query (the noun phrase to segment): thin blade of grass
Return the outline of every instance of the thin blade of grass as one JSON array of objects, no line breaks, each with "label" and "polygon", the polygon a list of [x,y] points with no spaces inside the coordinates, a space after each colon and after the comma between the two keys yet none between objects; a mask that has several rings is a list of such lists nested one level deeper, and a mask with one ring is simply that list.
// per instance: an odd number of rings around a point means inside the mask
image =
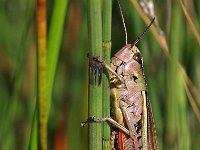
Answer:
[{"label": "thin blade of grass", "polygon": [[191,30],[199,46],[200,46],[200,36],[196,28],[194,23],[191,18],[184,5],[182,1],[183,0],[179,0],[179,1],[181,5],[181,7],[187,20],[189,27]]},{"label": "thin blade of grass", "polygon": [[48,42],[48,54],[47,58],[48,66],[48,85],[47,89],[48,99],[48,111],[49,111],[51,104],[51,99],[53,88],[55,77],[58,59],[61,43],[64,27],[64,23],[66,14],[66,10],[68,5],[68,0],[58,0],[54,1],[54,6],[51,20],[49,29]]}]

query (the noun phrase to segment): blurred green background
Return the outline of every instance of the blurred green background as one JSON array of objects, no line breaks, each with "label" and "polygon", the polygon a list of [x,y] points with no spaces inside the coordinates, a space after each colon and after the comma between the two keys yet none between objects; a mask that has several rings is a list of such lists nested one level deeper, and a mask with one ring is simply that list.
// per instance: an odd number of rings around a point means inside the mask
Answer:
[{"label": "blurred green background", "polygon": [[[144,60],[144,69],[149,91],[149,96],[151,100],[159,142],[160,149],[198,149],[200,138],[200,97],[200,44],[199,34],[200,28],[199,23],[200,19],[200,1],[190,0],[184,0],[185,12],[191,17],[185,17],[181,1],[177,0],[163,0],[147,1],[139,0],[138,4],[146,3],[147,12],[152,12],[156,17],[156,24],[154,32],[148,31],[142,38],[137,45],[143,54]],[[50,108],[48,122],[48,149],[61,150],[67,149],[72,150],[86,150],[88,146],[87,126],[83,128],[80,125],[81,121],[86,121],[88,113],[87,109],[88,105],[87,97],[88,93],[88,60],[87,55],[88,51],[87,2],[86,0],[61,0],[57,1],[49,0],[46,5],[47,13],[47,22],[48,54],[50,46],[56,49],[58,53],[58,61],[53,65],[58,66],[54,72],[56,79],[52,79],[53,87],[51,94],[52,98]],[[5,150],[24,150],[29,149],[33,138],[32,134],[37,93],[37,78],[36,73],[37,47],[36,4],[34,0],[0,0],[0,149]],[[133,3],[129,0],[120,1],[124,16],[128,34],[128,43],[134,43],[138,36],[143,32],[147,25],[143,22],[144,16],[138,14],[139,11]],[[125,45],[125,41],[124,30],[117,1],[113,0],[112,11],[112,49],[111,56]],[[166,43],[168,51],[162,47],[163,39],[166,39]],[[180,69],[178,62],[183,66],[188,76]],[[151,32],[158,33],[161,37],[156,40],[156,35]],[[55,39],[57,32],[60,32],[60,38]],[[140,7],[141,10],[145,10],[145,7]],[[190,20],[195,25],[191,26]]]}]

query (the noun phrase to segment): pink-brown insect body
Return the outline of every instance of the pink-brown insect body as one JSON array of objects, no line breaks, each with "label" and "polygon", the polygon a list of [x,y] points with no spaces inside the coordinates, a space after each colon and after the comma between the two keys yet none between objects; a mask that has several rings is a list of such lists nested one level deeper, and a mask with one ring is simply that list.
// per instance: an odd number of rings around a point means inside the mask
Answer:
[{"label": "pink-brown insect body", "polygon": [[[142,108],[143,104],[143,100],[142,91],[146,91],[146,85],[143,72],[142,56],[139,50],[136,46],[132,46],[131,44],[127,44],[111,58],[111,67],[125,82],[120,82],[119,78],[112,74],[110,74],[110,81],[112,104],[112,114],[114,119],[119,123],[124,126],[128,128],[126,123],[124,117],[121,107],[125,108],[127,115],[126,116],[130,123],[133,130],[133,139],[126,135],[121,133],[122,135],[122,139],[119,139],[124,143],[119,143],[119,147],[123,147],[124,150],[142,149],[142,137],[141,139],[142,133],[142,114],[143,110]],[[123,106],[121,105],[123,102]]]}]

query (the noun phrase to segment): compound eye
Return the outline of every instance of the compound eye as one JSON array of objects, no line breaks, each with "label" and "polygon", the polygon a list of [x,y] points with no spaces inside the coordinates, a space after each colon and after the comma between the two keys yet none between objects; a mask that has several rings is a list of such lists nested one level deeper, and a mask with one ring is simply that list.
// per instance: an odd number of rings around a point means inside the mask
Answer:
[{"label": "compound eye", "polygon": [[140,64],[142,64],[142,57],[140,53],[138,52],[133,55],[133,59],[139,63]]}]

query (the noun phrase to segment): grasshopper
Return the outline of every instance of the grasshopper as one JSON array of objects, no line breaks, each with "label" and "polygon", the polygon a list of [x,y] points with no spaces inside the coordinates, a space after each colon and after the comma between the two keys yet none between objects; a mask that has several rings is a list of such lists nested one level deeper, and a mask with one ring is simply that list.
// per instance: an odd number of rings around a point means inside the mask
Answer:
[{"label": "grasshopper", "polygon": [[[149,29],[155,19],[155,17],[146,29],[138,38],[133,44],[127,44],[120,50],[111,58],[111,66],[108,65],[102,60],[98,57],[90,57],[90,69],[97,71],[102,72],[102,68],[106,69],[109,74],[110,87],[111,95],[111,102],[112,106],[111,111],[111,117],[105,118],[100,118],[90,117],[87,121],[82,123],[82,126],[89,122],[108,122],[114,126],[115,126],[116,130],[114,130],[112,134],[111,143],[112,149],[127,150],[137,150],[141,149],[146,150],[158,150],[158,145],[156,133],[150,101],[147,95],[147,86],[144,73],[143,66],[143,60],[142,55],[140,51],[136,46],[136,44],[144,33]],[[127,38],[127,32],[126,35]],[[98,76],[101,77],[101,75]]]}]

